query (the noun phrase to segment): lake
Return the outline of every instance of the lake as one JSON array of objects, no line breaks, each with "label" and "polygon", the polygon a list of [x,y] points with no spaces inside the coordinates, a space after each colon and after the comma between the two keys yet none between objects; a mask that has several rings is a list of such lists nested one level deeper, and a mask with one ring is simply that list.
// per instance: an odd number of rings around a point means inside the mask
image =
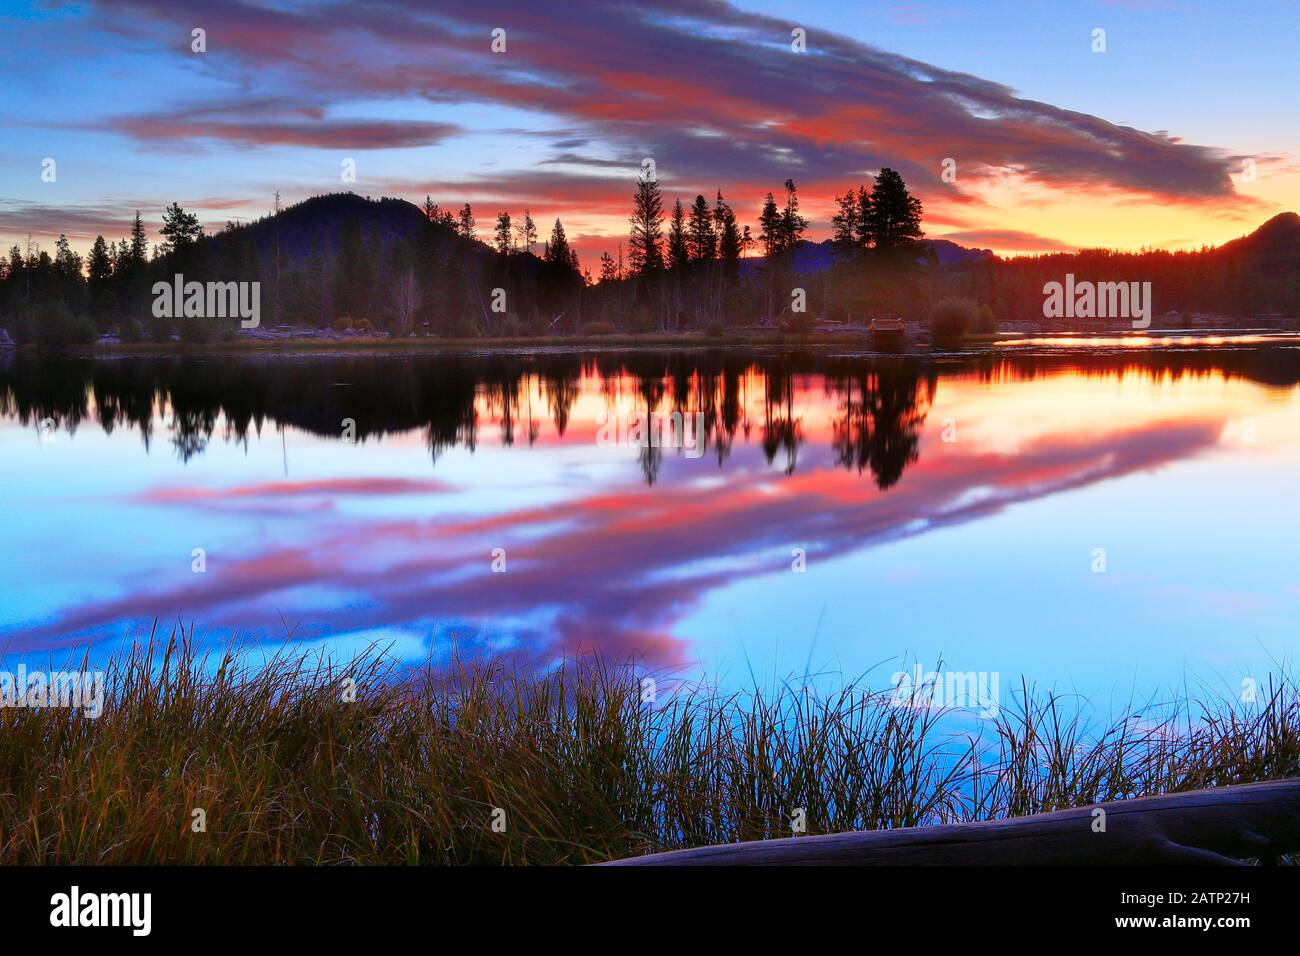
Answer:
[{"label": "lake", "polygon": [[1300,639],[1300,341],[1290,335],[1216,338],[1035,339],[967,353],[922,358],[748,349],[440,355],[376,354],[59,359],[0,356],[0,582],[0,638],[7,662],[63,660],[88,648],[96,662],[129,640],[182,622],[213,647],[237,637],[272,649],[289,642],[346,657],[376,642],[412,664],[451,653],[508,655],[541,666],[588,652],[735,687],[784,680],[836,686],[855,677],[879,686],[916,665],[999,675],[1004,691],[1021,677],[1112,709],[1163,690],[1237,690],[1291,660]]}]

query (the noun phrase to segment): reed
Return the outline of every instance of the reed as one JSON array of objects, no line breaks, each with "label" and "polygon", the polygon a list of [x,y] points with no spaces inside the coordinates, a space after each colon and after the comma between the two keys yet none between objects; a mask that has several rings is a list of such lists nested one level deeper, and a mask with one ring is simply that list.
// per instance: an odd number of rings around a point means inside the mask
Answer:
[{"label": "reed", "polygon": [[[972,821],[1034,813],[1116,799],[1300,775],[1300,695],[1290,677],[1280,674],[1254,704],[1203,691],[1197,698],[1139,708],[1095,726],[1084,703],[1022,685],[995,719],[955,731],[954,716],[938,710],[895,706],[890,694],[850,684],[830,695],[792,686],[725,694],[708,686],[660,685],[658,704],[644,703],[636,669],[585,659],[541,673],[500,662],[465,662],[412,671],[373,651],[345,664],[285,651],[267,659],[237,648],[200,654],[189,632],[141,643],[108,664],[105,709],[97,720],[70,709],[0,708],[0,864],[580,864],[690,846],[791,835],[792,814],[802,808],[808,833]],[[205,812],[206,829],[195,832],[196,809]]]}]

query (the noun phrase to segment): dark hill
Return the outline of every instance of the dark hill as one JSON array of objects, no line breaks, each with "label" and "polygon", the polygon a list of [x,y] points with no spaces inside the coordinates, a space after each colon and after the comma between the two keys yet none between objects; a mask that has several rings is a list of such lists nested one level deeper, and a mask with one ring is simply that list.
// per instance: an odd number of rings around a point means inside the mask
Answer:
[{"label": "dark hill", "polygon": [[[800,240],[793,248],[793,263],[795,273],[800,275],[826,271],[834,265],[839,257],[830,239],[819,242]],[[963,264],[993,258],[992,250],[965,247],[946,239],[922,239],[919,245],[925,250],[933,249],[939,264],[943,266]],[[765,257],[759,256],[743,260],[741,264],[741,275],[748,277],[765,262]]]},{"label": "dark hill", "polygon": [[247,224],[212,235],[211,240],[217,251],[232,238],[243,241],[251,236],[261,256],[266,257],[274,252],[277,232],[282,263],[293,265],[310,255],[314,247],[332,254],[337,252],[344,226],[355,219],[364,235],[386,247],[394,241],[406,239],[419,234],[426,226],[426,218],[422,210],[406,200],[386,197],[376,200],[350,193],[337,193],[313,197]]},{"label": "dark hill", "polygon": [[1224,244],[1216,252],[1226,258],[1237,258],[1267,270],[1292,270],[1300,268],[1300,216],[1293,212],[1284,212],[1270,219],[1250,234]]}]

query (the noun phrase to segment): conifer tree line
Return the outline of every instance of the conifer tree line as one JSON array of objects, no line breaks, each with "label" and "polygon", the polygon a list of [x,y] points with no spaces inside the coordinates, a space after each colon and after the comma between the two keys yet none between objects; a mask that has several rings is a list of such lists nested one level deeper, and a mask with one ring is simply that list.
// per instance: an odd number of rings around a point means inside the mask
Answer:
[{"label": "conifer tree line", "polygon": [[1209,310],[1225,314],[1294,313],[1300,300],[1300,269],[1295,261],[1248,261],[1226,247],[1189,252],[1091,250],[1006,260],[993,257],[941,267],[921,228],[922,206],[896,171],[884,167],[871,183],[852,186],[835,198],[830,230],[831,263],[814,269],[799,258],[815,253],[794,180],[765,196],[750,227],[722,194],[666,197],[654,176],[639,177],[632,192],[627,239],[601,255],[594,277],[581,263],[561,220],[538,224],[529,210],[499,210],[481,224],[471,203],[445,209],[427,197],[419,208],[399,199],[368,200],[350,193],[313,197],[268,217],[205,234],[196,216],[173,202],[163,213],[156,241],[151,242],[139,211],[118,241],[97,236],[88,253],[80,256],[61,235],[52,254],[29,241],[0,259],[0,324],[18,343],[75,344],[115,331],[124,341],[201,341],[237,335],[237,322],[198,318],[157,318],[151,313],[153,283],[182,273],[187,281],[259,281],[263,326],[286,324],[364,333],[380,329],[397,336],[501,337],[610,332],[718,331],[752,324],[805,332],[817,317],[861,322],[883,315],[928,320],[937,303],[959,297],[990,329],[994,319],[1041,318],[1042,285],[1073,271],[1081,281],[1152,281],[1158,310]]},{"label": "conifer tree line", "polygon": [[[793,274],[792,253],[807,229],[795,183],[787,179],[779,200],[769,193],[759,211],[755,230],[743,222],[720,191],[666,208],[659,182],[652,177],[637,180],[625,252],[602,254],[595,278],[583,268],[561,220],[540,228],[530,210],[497,212],[484,229],[470,203],[447,209],[425,197],[422,226],[395,239],[344,205],[340,196],[319,197],[280,211],[255,223],[227,223],[226,228],[206,235],[196,216],[174,202],[164,212],[156,243],[151,243],[138,211],[127,236],[112,242],[98,235],[84,261],[61,235],[53,256],[33,245],[12,248],[0,269],[0,322],[18,340],[70,345],[113,331],[126,341],[233,337],[236,324],[195,317],[161,318],[152,315],[152,285],[181,273],[187,281],[259,281],[264,323],[456,337],[562,334],[588,329],[637,332],[695,329],[792,319],[781,303]],[[314,203],[313,215],[331,222],[331,229],[289,254],[281,240]],[[909,197],[898,234],[919,238],[920,205]],[[861,186],[853,195],[866,199],[894,183],[906,195],[900,176],[885,169],[873,191]],[[857,229],[863,254],[875,248],[871,226]],[[763,259],[741,267],[754,254]]]},{"label": "conifer tree line", "polygon": [[[846,223],[834,222],[839,262],[831,275],[799,275],[795,254],[810,224],[801,212],[797,183],[787,178],[780,193],[767,192],[753,227],[742,223],[719,189],[711,200],[701,193],[685,204],[676,196],[669,210],[657,179],[642,176],[634,192],[625,265],[604,252],[593,297],[600,322],[614,329],[633,331],[719,330],[738,325],[765,325],[797,330],[810,328],[814,317],[844,307],[853,286],[869,280],[878,292],[887,286],[892,292],[887,308],[897,310],[898,303],[915,312],[922,279],[921,202],[909,194],[900,174],[886,167],[870,186],[862,185],[848,191],[851,201],[836,199]],[[802,290],[806,302],[795,302],[794,290]]]}]

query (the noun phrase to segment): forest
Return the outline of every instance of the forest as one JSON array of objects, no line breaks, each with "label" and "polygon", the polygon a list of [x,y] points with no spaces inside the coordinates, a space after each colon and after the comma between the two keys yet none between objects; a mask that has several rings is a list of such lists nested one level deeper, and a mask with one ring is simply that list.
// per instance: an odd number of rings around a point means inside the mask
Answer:
[{"label": "forest", "polygon": [[811,243],[794,180],[766,196],[752,224],[743,221],[721,192],[668,202],[657,179],[640,177],[631,198],[628,237],[594,263],[581,263],[558,217],[543,236],[531,214],[500,211],[485,228],[468,202],[456,210],[390,198],[375,200],[348,193],[319,196],[273,211],[259,220],[206,233],[196,215],[174,202],[164,211],[157,241],[151,241],[139,211],[122,239],[108,241],[100,234],[84,257],[61,235],[52,254],[35,244],[14,245],[0,264],[0,324],[17,343],[56,347],[89,343],[106,334],[125,342],[205,342],[236,337],[238,322],[201,316],[175,318],[153,315],[154,286],[182,273],[187,281],[260,282],[262,323],[399,337],[486,338],[696,332],[717,336],[742,327],[766,327],[797,335],[811,331],[817,319],[863,323],[879,317],[903,317],[949,332],[992,332],[1001,320],[1043,320],[1043,285],[1073,273],[1078,280],[1152,282],[1155,314],[1209,312],[1230,317],[1295,316],[1300,308],[1300,216],[1281,214],[1248,236],[1219,247],[1188,251],[1096,249],[1008,259],[974,249],[944,263],[922,229],[923,207],[896,171],[885,168],[873,180],[836,196],[827,241]]}]

